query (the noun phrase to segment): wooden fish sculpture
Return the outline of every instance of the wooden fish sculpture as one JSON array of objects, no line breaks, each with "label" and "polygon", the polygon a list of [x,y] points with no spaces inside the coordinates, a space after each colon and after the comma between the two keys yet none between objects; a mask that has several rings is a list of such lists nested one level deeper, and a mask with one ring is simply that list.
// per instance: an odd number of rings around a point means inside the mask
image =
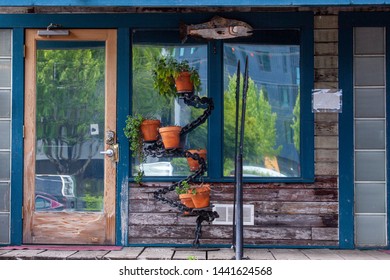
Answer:
[{"label": "wooden fish sculpture", "polygon": [[251,36],[253,29],[250,25],[242,21],[231,19],[224,18],[219,16],[215,16],[209,21],[204,23],[191,25],[187,25],[183,23],[180,24],[180,38],[183,43],[187,40],[188,36],[198,37],[210,40],[215,39],[219,40],[223,39],[227,39],[239,37]]}]

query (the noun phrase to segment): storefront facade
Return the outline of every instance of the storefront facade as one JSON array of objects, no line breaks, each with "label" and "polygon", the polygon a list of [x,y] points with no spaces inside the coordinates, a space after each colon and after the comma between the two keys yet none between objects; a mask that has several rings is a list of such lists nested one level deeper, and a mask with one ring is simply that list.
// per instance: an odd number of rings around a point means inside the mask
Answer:
[{"label": "storefront facade", "polygon": [[[263,1],[262,5],[240,2],[238,6],[223,1],[210,7],[198,0],[195,6],[182,6],[177,2],[151,3],[149,7],[120,3],[104,6],[98,1],[89,7],[79,3],[45,3],[30,5],[27,1],[18,7],[6,2],[0,9],[0,127],[2,134],[0,145],[0,244],[106,244],[126,246],[192,246],[197,217],[183,217],[178,209],[155,199],[154,192],[182,180],[191,174],[184,160],[172,156],[148,157],[143,165],[145,175],[141,186],[135,183],[138,164],[129,151],[129,143],[123,132],[127,116],[136,113],[157,116],[165,125],[172,123],[184,126],[202,114],[204,108],[192,108],[178,99],[164,99],[153,90],[151,66],[155,57],[163,53],[189,62],[199,70],[203,88],[196,94],[213,100],[213,108],[206,121],[187,135],[184,148],[207,148],[207,173],[197,181],[211,184],[211,201],[219,215],[215,221],[202,225],[201,245],[228,247],[232,241],[232,207],[234,199],[234,81],[238,60],[243,64],[247,55],[249,76],[247,130],[244,152],[244,245],[253,247],[316,248],[388,248],[389,234],[387,163],[387,52],[388,8],[386,4],[366,3],[358,6],[338,1],[334,3],[269,3]],[[197,31],[216,16],[249,24],[253,29],[252,35],[231,38],[197,39],[190,34],[185,41],[180,35],[180,25],[184,23]],[[322,112],[313,110],[313,93],[315,89],[339,90],[343,108]],[[116,161],[106,154],[114,145],[119,147]],[[176,200],[176,193],[169,191],[168,198]],[[69,34],[54,35],[45,31],[64,32]],[[114,131],[114,137],[110,138],[108,131]]]}]

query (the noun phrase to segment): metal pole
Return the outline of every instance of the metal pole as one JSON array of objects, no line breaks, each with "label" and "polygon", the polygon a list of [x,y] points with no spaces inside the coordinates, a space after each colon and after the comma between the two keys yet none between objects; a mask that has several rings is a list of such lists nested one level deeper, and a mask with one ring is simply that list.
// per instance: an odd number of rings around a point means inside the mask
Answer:
[{"label": "metal pole", "polygon": [[[235,160],[237,160],[238,152],[238,145],[239,115],[239,106],[240,100],[239,102],[240,92],[240,60],[239,60],[237,65],[236,84],[235,101],[236,99],[236,109],[235,130],[235,149],[234,154]],[[237,221],[235,217],[236,213],[236,188],[234,188],[234,194],[233,215],[233,233],[232,242],[232,246],[236,251],[236,221]],[[234,174],[237,179],[237,162],[235,165],[235,169]]]},{"label": "metal pole", "polygon": [[248,57],[246,57],[245,65],[244,80],[242,102],[241,119],[240,134],[240,138],[239,149],[236,164],[237,165],[236,170],[237,171],[236,178],[236,226],[236,260],[241,260],[243,257],[243,190],[242,186],[243,170],[243,156],[244,134],[245,120],[246,106],[246,102],[248,87]]}]

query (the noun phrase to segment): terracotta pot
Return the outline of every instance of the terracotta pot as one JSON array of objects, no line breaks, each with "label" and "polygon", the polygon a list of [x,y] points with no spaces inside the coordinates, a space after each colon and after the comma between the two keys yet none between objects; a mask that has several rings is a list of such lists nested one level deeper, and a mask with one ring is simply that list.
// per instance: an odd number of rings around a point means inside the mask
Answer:
[{"label": "terracotta pot", "polygon": [[160,120],[144,120],[141,124],[141,130],[143,138],[145,142],[149,142],[156,141],[158,138],[158,128],[159,128],[161,123]]},{"label": "terracotta pot", "polygon": [[181,203],[185,205],[187,207],[191,208],[195,208],[195,206],[192,200],[192,198],[193,194],[185,193],[187,194],[180,194],[179,196]]},{"label": "terracotta pot", "polygon": [[[199,168],[199,164],[198,160],[196,160],[190,157],[187,157],[187,160],[190,171],[197,171]],[[193,154],[197,153],[202,158],[206,161],[207,157],[207,150],[203,149],[196,150],[191,149],[187,151]]]},{"label": "terracotta pot", "polygon": [[200,187],[196,188],[196,194],[193,195],[192,198],[193,203],[196,209],[197,208],[204,208],[209,207],[210,203],[210,186],[209,184],[205,184]]},{"label": "terracotta pot", "polygon": [[165,149],[170,149],[179,148],[180,146],[180,137],[181,127],[179,126],[169,126],[167,127],[163,127],[159,128],[159,132],[161,136],[163,144]]},{"label": "terracotta pot", "polygon": [[176,89],[178,93],[187,92],[192,92],[193,90],[193,84],[191,80],[190,81],[190,76],[191,76],[189,72],[181,72],[178,77],[175,79]]}]

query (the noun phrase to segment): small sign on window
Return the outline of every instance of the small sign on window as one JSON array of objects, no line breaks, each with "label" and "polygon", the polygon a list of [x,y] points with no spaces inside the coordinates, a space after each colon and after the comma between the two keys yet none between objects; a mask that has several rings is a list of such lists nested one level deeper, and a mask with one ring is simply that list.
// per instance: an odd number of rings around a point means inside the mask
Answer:
[{"label": "small sign on window", "polygon": [[312,92],[312,112],[334,112],[341,113],[342,111],[342,90],[340,89],[313,89]]}]

